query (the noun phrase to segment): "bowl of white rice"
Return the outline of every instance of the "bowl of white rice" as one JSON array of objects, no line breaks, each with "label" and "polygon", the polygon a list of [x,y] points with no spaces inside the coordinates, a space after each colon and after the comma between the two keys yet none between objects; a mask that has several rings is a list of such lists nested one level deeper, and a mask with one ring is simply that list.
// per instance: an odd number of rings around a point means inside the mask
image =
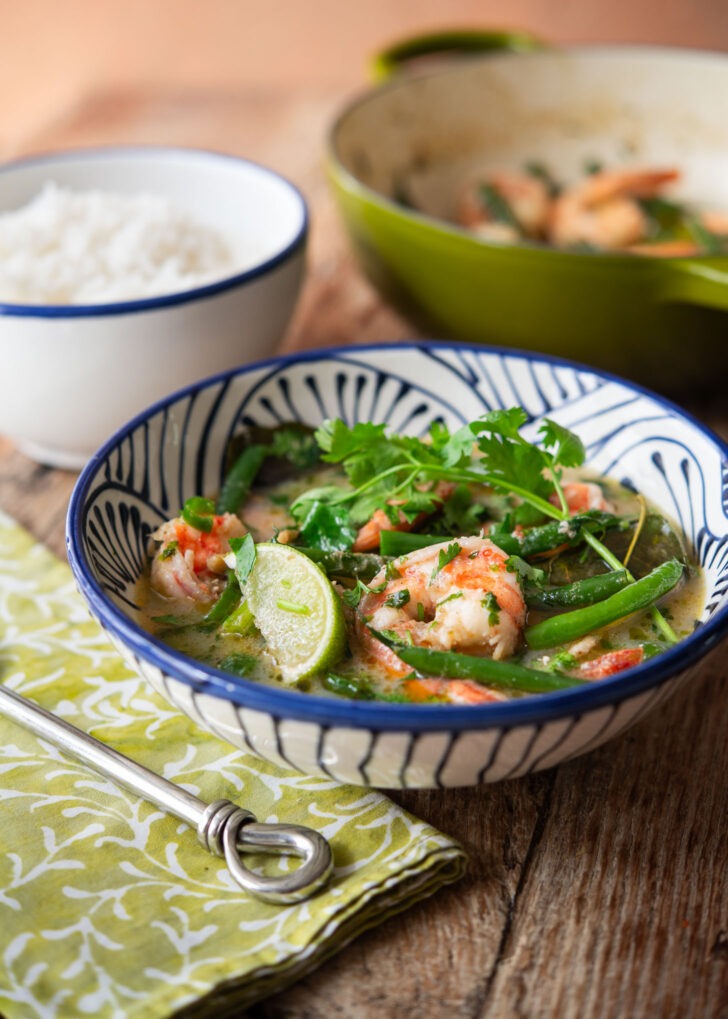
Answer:
[{"label": "bowl of white rice", "polygon": [[24,453],[43,464],[78,470],[116,429],[154,402],[195,381],[274,354],[293,313],[303,279],[308,228],[307,204],[296,186],[266,167],[237,157],[200,150],[153,147],[111,147],[38,156],[0,166],[0,428]]}]

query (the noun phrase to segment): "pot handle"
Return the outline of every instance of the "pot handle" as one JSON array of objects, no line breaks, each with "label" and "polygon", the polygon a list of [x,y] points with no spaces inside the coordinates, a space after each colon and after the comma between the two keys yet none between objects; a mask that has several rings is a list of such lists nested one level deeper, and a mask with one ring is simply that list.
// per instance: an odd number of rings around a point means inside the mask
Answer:
[{"label": "pot handle", "polygon": [[677,260],[660,264],[659,270],[659,282],[656,288],[656,299],[662,302],[680,302],[724,311],[728,311],[728,257],[711,258],[710,262],[693,260]]},{"label": "pot handle", "polygon": [[547,44],[534,35],[526,31],[495,30],[455,29],[412,37],[393,44],[375,55],[371,61],[370,72],[375,81],[383,81],[395,75],[411,63],[427,57],[441,57],[446,59],[458,55],[491,52],[525,53],[549,48]]}]

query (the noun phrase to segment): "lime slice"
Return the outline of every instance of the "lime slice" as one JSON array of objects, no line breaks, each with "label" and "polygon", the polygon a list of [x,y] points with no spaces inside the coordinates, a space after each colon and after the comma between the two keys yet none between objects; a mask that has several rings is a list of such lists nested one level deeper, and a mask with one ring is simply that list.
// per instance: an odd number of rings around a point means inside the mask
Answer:
[{"label": "lime slice", "polygon": [[345,625],[342,607],[327,577],[320,567],[298,550],[282,544],[264,542],[256,545],[256,560],[245,585],[245,595],[255,621],[280,669],[284,681],[293,683],[325,668],[339,659],[344,652],[345,640]]}]

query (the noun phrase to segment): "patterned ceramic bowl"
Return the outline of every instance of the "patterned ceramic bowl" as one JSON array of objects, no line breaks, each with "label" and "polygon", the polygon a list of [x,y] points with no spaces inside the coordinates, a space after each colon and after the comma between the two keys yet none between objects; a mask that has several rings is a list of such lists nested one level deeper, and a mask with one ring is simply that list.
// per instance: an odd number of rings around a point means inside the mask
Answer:
[{"label": "patterned ceramic bowl", "polygon": [[[78,584],[91,609],[129,663],[140,670],[155,689],[201,725],[227,741],[283,766],[352,783],[382,787],[454,787],[510,778],[549,767],[587,751],[612,738],[663,702],[688,676],[728,629],[728,450],[715,436],[667,401],[620,380],[564,361],[479,347],[419,344],[317,351],[241,368],[197,384],[152,407],[115,435],[87,464],[73,493],[68,516],[68,554]],[[437,417],[453,428],[490,410],[519,404],[527,410],[534,430],[544,414],[575,430],[584,440],[592,467],[637,487],[683,527],[706,574],[706,606],[698,629],[673,649],[617,677],[562,692],[476,707],[390,704],[329,698],[259,685],[198,664],[154,639],[139,624],[136,583],[143,568],[148,537],[160,522],[176,514],[186,497],[220,487],[225,443],[244,422],[267,426],[294,418],[313,425],[325,417],[385,422],[398,431],[421,435]]]}]

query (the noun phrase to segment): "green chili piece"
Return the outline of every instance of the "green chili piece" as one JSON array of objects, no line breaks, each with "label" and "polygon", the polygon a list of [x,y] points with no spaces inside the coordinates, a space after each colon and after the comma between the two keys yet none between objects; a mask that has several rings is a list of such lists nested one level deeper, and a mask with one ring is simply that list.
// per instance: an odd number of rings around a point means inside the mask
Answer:
[{"label": "green chili piece", "polygon": [[230,570],[227,575],[227,583],[218,599],[204,617],[203,621],[207,623],[222,623],[237,607],[241,598],[240,588],[235,575],[234,571]]},{"label": "green chili piece", "polygon": [[525,600],[530,607],[547,608],[574,608],[593,604],[601,601],[627,586],[630,582],[627,570],[615,570],[610,572],[589,577],[559,586],[551,587],[538,587],[525,581],[524,590]]},{"label": "green chili piece", "polygon": [[236,513],[247,495],[270,449],[264,445],[254,444],[245,448],[235,461],[225,478],[217,502],[217,513]]},{"label": "green chili piece", "polygon": [[198,496],[193,496],[185,501],[181,511],[181,517],[187,524],[201,531],[210,532],[213,526],[215,510],[215,505],[212,500]]},{"label": "green chili piece", "polygon": [[682,576],[684,568],[682,563],[675,559],[671,559],[657,567],[650,573],[602,601],[592,605],[549,618],[526,629],[525,638],[529,647],[536,649],[548,648],[577,639],[611,624],[633,613],[649,607],[674,588]]},{"label": "green chili piece", "polygon": [[440,651],[399,642],[379,631],[372,630],[373,635],[391,649],[407,664],[420,674],[448,679],[470,679],[480,684],[510,690],[533,693],[546,693],[583,684],[583,680],[576,677],[527,668],[516,663],[501,661],[449,651]]}]

